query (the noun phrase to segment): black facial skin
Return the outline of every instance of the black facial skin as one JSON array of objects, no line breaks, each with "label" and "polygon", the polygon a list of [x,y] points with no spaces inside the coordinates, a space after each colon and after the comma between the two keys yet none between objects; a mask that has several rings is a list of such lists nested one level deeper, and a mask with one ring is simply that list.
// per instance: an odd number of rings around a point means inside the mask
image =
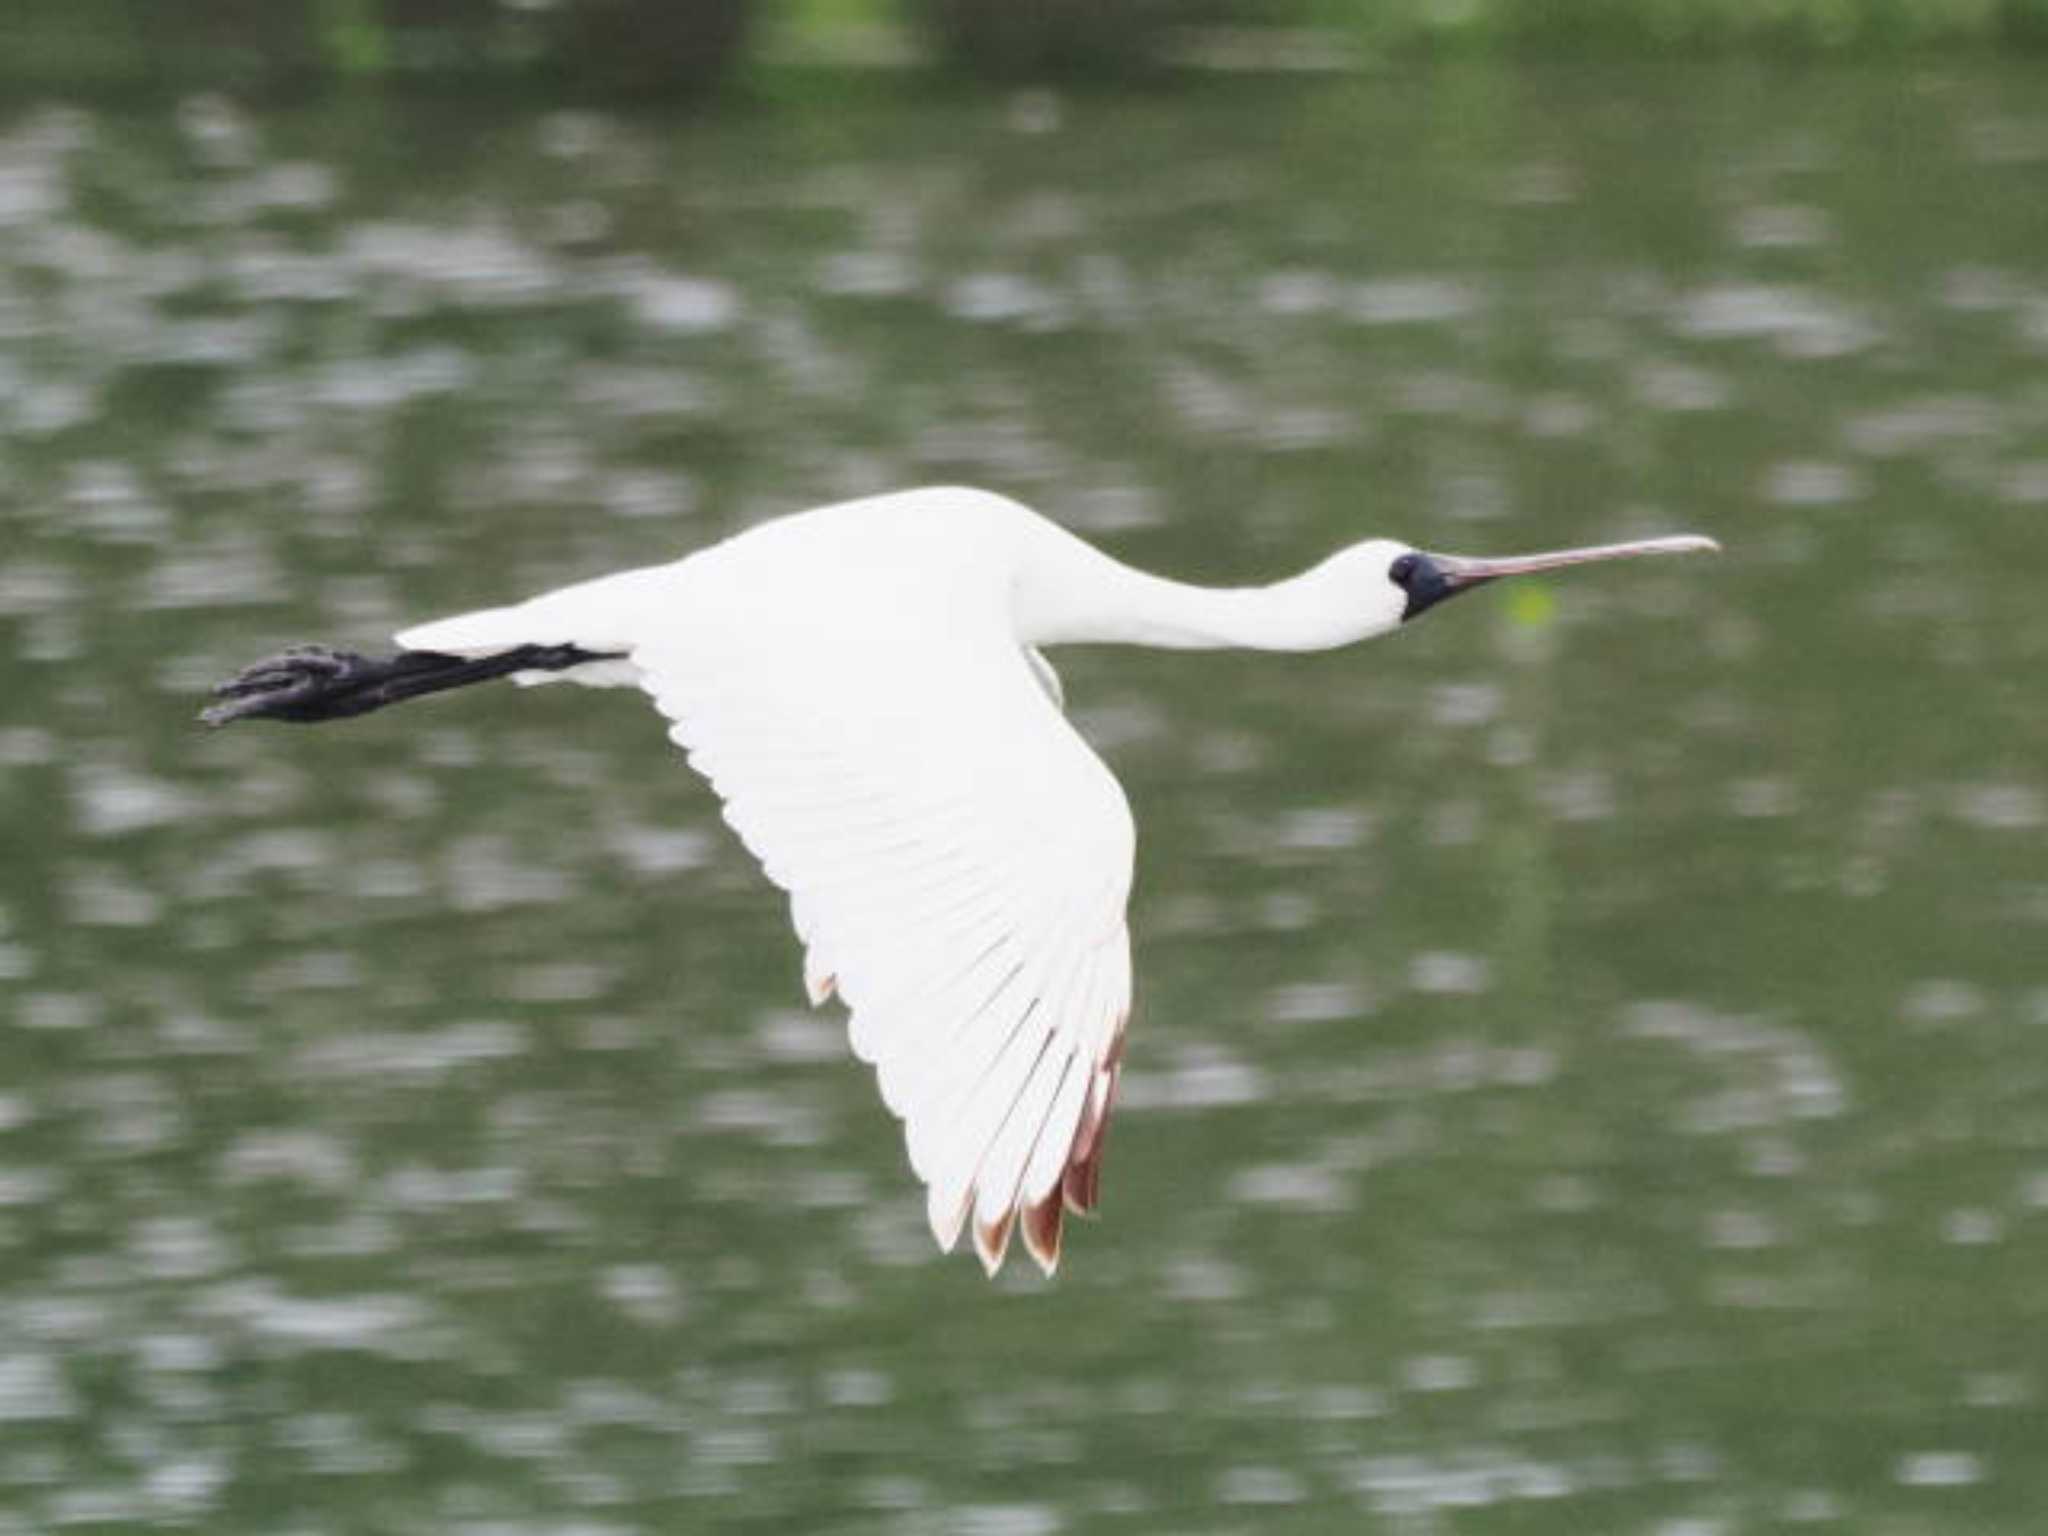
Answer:
[{"label": "black facial skin", "polygon": [[1389,579],[1407,594],[1407,602],[1402,615],[1402,622],[1408,622],[1443,600],[1466,588],[1462,585],[1454,584],[1428,555],[1412,551],[1395,560],[1389,570]]}]

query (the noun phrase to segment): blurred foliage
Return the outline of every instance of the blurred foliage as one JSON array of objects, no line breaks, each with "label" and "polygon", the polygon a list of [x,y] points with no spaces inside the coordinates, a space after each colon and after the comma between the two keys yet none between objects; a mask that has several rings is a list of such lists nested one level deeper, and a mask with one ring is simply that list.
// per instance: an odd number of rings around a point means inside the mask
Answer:
[{"label": "blurred foliage", "polygon": [[[7,0],[0,7],[0,83],[281,89],[338,77],[388,80],[547,79],[572,89],[628,96],[692,94],[717,83],[740,57],[752,20],[772,24],[784,38],[914,28],[950,66],[989,78],[1130,73],[1169,63],[1186,39],[1308,28],[1332,59],[1401,56],[1448,50],[1612,49],[1660,52],[1704,48],[1792,54],[1871,52],[1925,46],[2040,46],[2048,41],[2048,0]],[[1257,58],[1257,48],[1221,56]]]},{"label": "blurred foliage", "polygon": [[750,16],[757,7],[753,0],[584,0],[563,7],[547,42],[550,63],[572,81],[640,96],[676,89],[696,91],[714,84],[737,54]]},{"label": "blurred foliage", "polygon": [[[1310,27],[1372,55],[1413,53],[1447,48],[1617,48],[1660,52],[1700,46],[1796,53],[1867,51],[1922,45],[2032,45],[2048,43],[2048,0],[908,0],[948,57],[982,72],[1013,74],[1065,68],[1132,65],[1156,58],[1178,28]],[[810,0],[810,7],[841,24],[853,18],[880,26],[899,13],[905,0]]]},{"label": "blurred foliage", "polygon": [[1273,19],[1271,8],[1221,0],[913,0],[916,12],[944,58],[977,74],[1008,76],[1131,71],[1161,62],[1172,30],[1207,23]]},{"label": "blurred foliage", "polygon": [[1797,52],[1867,50],[1930,44],[2039,43],[2048,37],[2048,0],[1370,0],[1309,0],[1310,21],[1389,50],[1448,45],[1559,47],[1606,46],[1662,50],[1703,46]]},{"label": "blurred foliage", "polygon": [[6,0],[0,15],[0,81],[273,88],[337,77],[419,80],[550,77],[579,89],[631,95],[691,93],[715,84],[737,57],[758,0],[175,0]]}]

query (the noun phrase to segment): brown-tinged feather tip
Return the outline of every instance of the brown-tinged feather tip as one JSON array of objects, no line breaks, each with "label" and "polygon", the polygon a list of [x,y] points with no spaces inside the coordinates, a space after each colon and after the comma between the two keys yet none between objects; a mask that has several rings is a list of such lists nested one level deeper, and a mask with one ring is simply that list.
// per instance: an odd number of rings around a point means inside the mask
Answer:
[{"label": "brown-tinged feather tip", "polygon": [[1060,1192],[1055,1190],[1039,1201],[1024,1208],[1021,1226],[1022,1234],[1027,1249],[1044,1273],[1050,1276],[1056,1272],[1060,1258],[1064,1209]]},{"label": "brown-tinged feather tip", "polygon": [[987,1274],[992,1277],[1001,1267],[1016,1215],[1014,1207],[991,1222],[984,1223],[977,1217],[972,1220],[976,1250]]}]

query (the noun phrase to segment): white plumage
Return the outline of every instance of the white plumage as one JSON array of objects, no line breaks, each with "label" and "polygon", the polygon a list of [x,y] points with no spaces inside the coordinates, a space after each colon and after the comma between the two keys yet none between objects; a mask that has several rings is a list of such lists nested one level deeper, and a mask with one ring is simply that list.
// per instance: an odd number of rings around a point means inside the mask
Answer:
[{"label": "white plumage", "polygon": [[[405,652],[482,659],[565,645],[603,658],[518,677],[643,688],[671,723],[669,734],[723,800],[725,817],[789,900],[813,1003],[837,994],[849,1011],[852,1050],[875,1069],[884,1101],[903,1122],[910,1164],[927,1189],[930,1228],[945,1248],[968,1226],[983,1264],[997,1268],[1014,1226],[1048,1273],[1059,1260],[1062,1211],[1094,1207],[1104,1132],[1114,1103],[1132,990],[1125,912],[1135,858],[1133,821],[1118,783],[1062,716],[1058,681],[1038,647],[1076,641],[1318,650],[1389,630],[1450,592],[1510,571],[1707,545],[1705,540],[1667,540],[1496,563],[1425,556],[1391,540],[1360,543],[1289,582],[1225,591],[1183,586],[1123,566],[1020,505],[986,492],[935,487],[831,506],[773,521],[669,565],[630,571],[401,632]],[[246,672],[211,718],[286,712],[263,702],[304,651]]]},{"label": "white plumage", "polygon": [[[1131,815],[1117,782],[1067,723],[1019,640],[1010,599],[1018,508],[992,497],[927,492],[822,510],[766,525],[675,564],[586,582],[519,605],[420,626],[396,637],[404,648],[474,656],[529,643],[618,652],[671,724],[670,735],[723,799],[725,817],[790,901],[814,1003],[836,992],[849,1009],[853,1050],[876,1069],[884,1101],[903,1120],[912,1167],[928,1187],[932,1232],[949,1249],[970,1217],[978,1253],[993,1270],[1019,1213],[1031,1253],[1049,1270],[1057,1262],[1061,1203],[1093,1204],[1093,1160],[1115,1092],[1119,1042],[1131,1003],[1125,914],[1135,846]],[[615,682],[621,663],[600,663],[553,676]]]}]

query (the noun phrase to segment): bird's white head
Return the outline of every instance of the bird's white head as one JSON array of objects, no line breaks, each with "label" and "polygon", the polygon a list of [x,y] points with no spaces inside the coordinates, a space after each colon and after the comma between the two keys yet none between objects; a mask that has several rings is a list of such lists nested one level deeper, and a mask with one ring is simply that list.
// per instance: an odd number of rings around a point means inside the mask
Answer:
[{"label": "bird's white head", "polygon": [[1402,578],[1423,556],[1409,545],[1396,540],[1372,539],[1347,547],[1296,578],[1296,610],[1303,622],[1321,631],[1318,647],[1347,644],[1391,631],[1401,624],[1411,601]]},{"label": "bird's white head", "polygon": [[1450,597],[1504,577],[1608,560],[1719,549],[1713,540],[1697,535],[1676,536],[1504,557],[1472,557],[1427,552],[1396,540],[1372,539],[1347,547],[1298,576],[1268,586],[1221,589],[1193,587],[1134,572],[1072,540],[1056,547],[1066,559],[1044,565],[1044,579],[1022,584],[1019,631],[1027,645],[1103,641],[1185,648],[1228,646],[1281,651],[1311,651],[1337,648],[1392,631]]},{"label": "bird's white head", "polygon": [[1624,558],[1718,550],[1717,542],[1699,535],[1674,536],[1505,557],[1476,557],[1429,553],[1395,540],[1374,539],[1346,548],[1300,577],[1300,615],[1324,632],[1320,643],[1336,645],[1388,632],[1426,612],[1448,598],[1504,577]]}]

